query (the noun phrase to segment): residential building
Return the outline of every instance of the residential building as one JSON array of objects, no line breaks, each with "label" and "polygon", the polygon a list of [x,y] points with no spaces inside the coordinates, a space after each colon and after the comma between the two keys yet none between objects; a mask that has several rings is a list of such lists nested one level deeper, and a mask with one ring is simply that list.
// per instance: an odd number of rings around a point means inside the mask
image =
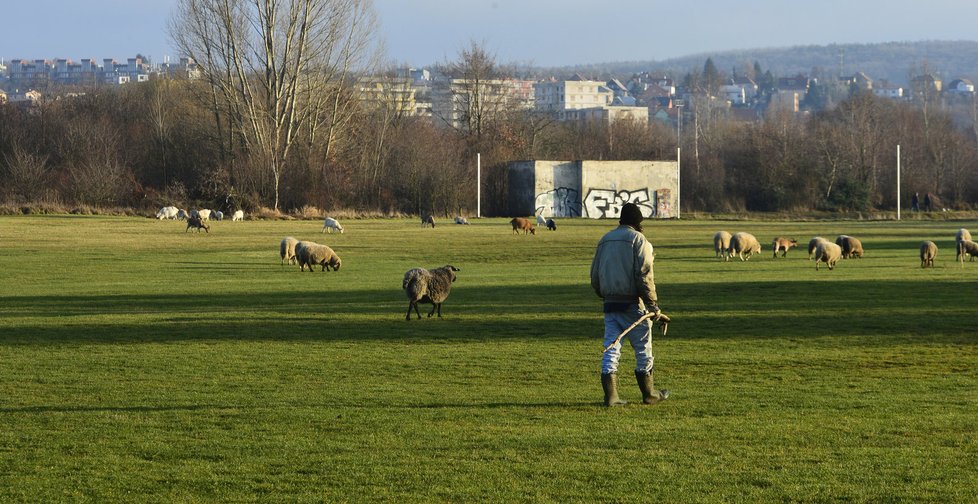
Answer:
[{"label": "residential building", "polygon": [[515,109],[532,109],[533,103],[530,91],[533,85],[532,81],[524,81],[513,79],[487,79],[481,80],[445,78],[434,80],[431,89],[431,115],[441,124],[456,128],[464,128],[478,119],[470,115],[474,112],[485,115],[492,115]]},{"label": "residential building", "polygon": [[768,107],[779,107],[787,110],[791,112],[798,112],[800,109],[800,104],[807,94],[812,80],[803,75],[799,75],[792,77],[778,79],[777,85]]},{"label": "residential building", "polygon": [[608,88],[605,82],[586,80],[576,74],[572,79],[564,81],[551,80],[537,83],[534,87],[535,110],[545,112],[558,112],[566,110],[584,109],[607,106],[612,104],[614,97],[614,92]]},{"label": "residential building", "polygon": [[42,95],[39,91],[32,89],[24,91],[16,90],[7,94],[7,100],[12,103],[32,105],[37,104],[42,100]]},{"label": "residential building", "polygon": [[386,78],[364,77],[357,81],[356,90],[359,99],[367,107],[375,108],[390,107],[387,109],[403,115],[417,115],[416,91],[412,79],[403,77],[392,77]]},{"label": "residential building", "polygon": [[904,98],[904,89],[903,87],[889,82],[885,80],[881,80],[873,86],[872,92],[877,96],[885,98],[896,99]]},{"label": "residential building", "polygon": [[86,58],[76,63],[69,59],[60,58],[52,61],[41,59],[32,60],[18,59],[10,60],[8,71],[11,86],[25,88],[45,88],[50,85],[91,86],[100,83],[117,84],[148,81],[152,68],[141,59],[135,56],[122,65],[110,58],[103,59],[103,65],[98,65],[95,59]]},{"label": "residential building", "polygon": [[8,99],[7,95],[1,88],[0,91],[0,104],[2,104],[7,103]]},{"label": "residential building", "polygon": [[629,120],[647,124],[649,120],[649,108],[636,106],[605,106],[601,107],[597,107],[577,109],[567,109],[557,113],[557,119],[561,121],[583,121],[581,122],[593,121],[602,122],[608,124],[623,120]]},{"label": "residential building", "polygon": [[951,81],[945,89],[945,92],[960,94],[973,94],[975,91],[975,86],[970,80],[962,78]]}]

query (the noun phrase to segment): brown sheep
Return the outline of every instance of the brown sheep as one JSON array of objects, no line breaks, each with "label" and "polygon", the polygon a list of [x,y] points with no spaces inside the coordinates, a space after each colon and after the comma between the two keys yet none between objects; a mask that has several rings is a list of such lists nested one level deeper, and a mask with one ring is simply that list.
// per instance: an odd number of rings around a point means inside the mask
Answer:
[{"label": "brown sheep", "polygon": [[786,257],[786,254],[789,249],[797,246],[797,241],[792,238],[785,238],[780,236],[773,239],[772,247],[774,252],[773,258],[778,258],[778,252],[781,252],[781,256],[782,258]]},{"label": "brown sheep", "polygon": [[520,217],[516,217],[509,222],[512,224],[513,232],[514,234],[518,234],[520,230],[525,234],[529,233],[530,234],[535,235],[535,227],[529,219],[524,218]]},{"label": "brown sheep", "polygon": [[960,252],[959,261],[963,264],[965,256],[969,256],[969,262],[974,261],[974,257],[978,257],[978,243],[970,240],[963,240],[958,244],[958,248]]},{"label": "brown sheep", "polygon": [[937,254],[938,249],[935,243],[931,241],[925,241],[920,246],[920,251],[921,267],[924,268],[929,266],[934,267],[934,260]]},{"label": "brown sheep", "polygon": [[842,258],[848,259],[853,257],[860,258],[862,257],[864,253],[862,245],[860,241],[853,237],[845,235],[841,235],[836,239],[835,243],[840,246],[842,253]]},{"label": "brown sheep", "polygon": [[202,228],[207,233],[209,233],[209,226],[198,216],[192,216],[187,219],[187,227],[185,232],[189,231],[191,228],[195,228],[198,233]]}]

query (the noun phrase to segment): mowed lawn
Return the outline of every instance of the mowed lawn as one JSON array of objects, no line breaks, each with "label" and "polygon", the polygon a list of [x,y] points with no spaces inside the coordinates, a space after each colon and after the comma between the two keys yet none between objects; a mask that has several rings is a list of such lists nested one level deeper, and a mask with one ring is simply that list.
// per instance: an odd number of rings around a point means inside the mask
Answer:
[{"label": "mowed lawn", "polygon": [[[70,216],[0,216],[0,502],[772,502],[974,502],[978,497],[978,263],[954,263],[953,236],[960,226],[978,231],[977,221],[820,222],[676,221],[647,223],[646,234],[656,248],[655,272],[661,307],[675,319],[666,337],[654,335],[656,386],[672,389],[671,399],[654,407],[642,407],[632,373],[634,358],[625,344],[620,389],[629,406],[610,410],[600,406],[601,305],[589,286],[589,266],[596,242],[615,222],[561,219],[558,231],[515,237],[504,218],[421,230],[417,220],[345,220],[345,234],[320,235],[321,221],[215,221],[209,234],[184,233],[185,223],[137,218]],[[407,304],[400,282],[406,269],[449,264],[462,268],[440,318],[404,321]],[[278,241],[289,235],[331,245],[344,260],[340,272],[305,272],[279,263]],[[804,247],[815,234],[833,239],[841,233],[861,237],[867,255],[817,272]],[[753,232],[766,249],[748,262],[719,262],[712,251],[712,234],[719,229]],[[778,233],[797,238],[801,245],[784,259],[771,259],[770,241]],[[940,246],[935,269],[920,269],[917,248],[927,238]]]}]

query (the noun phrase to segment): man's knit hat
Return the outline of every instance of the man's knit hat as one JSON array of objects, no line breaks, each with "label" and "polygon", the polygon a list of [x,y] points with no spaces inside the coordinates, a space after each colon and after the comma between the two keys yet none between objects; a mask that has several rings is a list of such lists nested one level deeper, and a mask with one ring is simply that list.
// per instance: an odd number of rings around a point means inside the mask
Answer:
[{"label": "man's knit hat", "polygon": [[643,218],[642,212],[638,206],[633,203],[625,203],[622,207],[620,215],[619,223],[623,225],[629,225],[636,228],[639,228]]}]

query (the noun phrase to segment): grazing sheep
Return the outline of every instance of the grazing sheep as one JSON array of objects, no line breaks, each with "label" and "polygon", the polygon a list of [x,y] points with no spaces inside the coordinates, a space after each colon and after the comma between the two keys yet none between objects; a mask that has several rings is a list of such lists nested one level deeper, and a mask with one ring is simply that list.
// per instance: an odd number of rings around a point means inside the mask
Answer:
[{"label": "grazing sheep", "polygon": [[813,259],[817,245],[821,242],[828,241],[822,237],[816,236],[811,239],[808,245],[808,256],[809,260]]},{"label": "grazing sheep", "polygon": [[[756,237],[749,233],[743,232],[739,232],[732,235],[728,249],[728,256],[738,255],[742,262],[748,260],[751,256],[760,252],[762,248]],[[745,252],[748,255],[744,257]]]},{"label": "grazing sheep", "polygon": [[537,215],[536,218],[536,225],[539,226],[546,226],[546,219],[541,215]]},{"label": "grazing sheep", "polygon": [[333,271],[339,271],[341,264],[341,260],[337,254],[328,246],[306,241],[299,241],[295,246],[295,256],[297,261],[300,266],[300,271],[303,271],[307,265],[312,273],[314,265],[322,265],[321,271],[327,271],[327,267],[331,267]]},{"label": "grazing sheep", "polygon": [[212,213],[212,217],[217,221],[223,221],[224,214],[220,211],[215,211]]},{"label": "grazing sheep", "polygon": [[924,268],[929,266],[934,267],[934,260],[938,252],[938,248],[933,241],[926,241],[921,243],[920,248],[921,267]]},{"label": "grazing sheep", "polygon": [[966,228],[962,228],[957,231],[955,238],[956,252],[956,261],[963,261],[962,255],[961,242],[966,240],[970,241],[972,238],[970,232]]},{"label": "grazing sheep", "polygon": [[864,254],[861,242],[856,238],[846,235],[839,235],[835,242],[842,250],[842,257],[846,259],[853,257],[861,258]]},{"label": "grazing sheep", "polygon": [[324,221],[323,227],[321,232],[329,232],[330,234],[335,230],[339,231],[341,234],[345,231],[338,221],[332,218],[326,218]]},{"label": "grazing sheep", "polygon": [[185,233],[191,229],[191,228],[195,228],[198,233],[202,229],[209,234],[209,226],[199,217],[189,217],[187,220],[187,227]]},{"label": "grazing sheep", "polygon": [[512,226],[514,234],[519,234],[520,230],[525,234],[531,234],[535,235],[535,227],[529,219],[520,217],[518,217],[511,220],[510,223]]},{"label": "grazing sheep", "polygon": [[830,270],[834,269],[835,265],[842,256],[842,248],[838,245],[834,243],[826,241],[822,241],[816,245],[815,254],[816,271],[819,271],[819,262],[825,262]]},{"label": "grazing sheep", "polygon": [[435,225],[435,220],[431,214],[421,214],[421,225],[423,228],[429,226],[434,229]]},{"label": "grazing sheep", "polygon": [[470,224],[465,217],[460,216],[456,216],[454,219],[454,223],[460,225],[468,225]]},{"label": "grazing sheep", "polygon": [[198,215],[201,219],[202,221],[206,221],[210,220],[211,212],[212,214],[211,210],[207,209],[202,209],[198,211]]},{"label": "grazing sheep", "polygon": [[715,233],[713,240],[715,252],[715,256],[723,258],[725,261],[728,260],[726,253],[730,245],[731,233],[722,230]]},{"label": "grazing sheep", "polygon": [[186,220],[190,217],[187,211],[182,209],[179,209],[177,213],[177,219],[180,220]]},{"label": "grazing sheep", "polygon": [[406,292],[409,302],[406,316],[406,320],[410,320],[412,306],[419,320],[421,316],[418,307],[418,303],[432,303],[432,310],[428,315],[429,319],[436,311],[441,319],[441,305],[447,298],[450,292],[452,284],[456,279],[456,272],[461,270],[451,265],[447,265],[442,267],[430,270],[422,268],[415,268],[407,271],[403,277],[402,287]]},{"label": "grazing sheep", "polygon": [[293,237],[286,237],[281,240],[280,247],[281,264],[297,264],[296,251],[295,251],[298,240]]},{"label": "grazing sheep", "polygon": [[788,250],[793,247],[797,247],[797,241],[792,238],[785,238],[780,236],[773,239],[772,247],[774,252],[773,258],[778,258],[778,252],[781,252],[781,257],[785,258]]},{"label": "grazing sheep", "polygon": [[167,206],[161,208],[156,215],[156,218],[160,220],[167,219],[176,219],[178,215],[178,208],[171,206]]},{"label": "grazing sheep", "polygon": [[969,262],[974,261],[974,257],[978,257],[978,243],[970,240],[962,240],[958,245],[960,253],[959,261],[963,264],[965,255],[969,256]]},{"label": "grazing sheep", "polygon": [[243,221],[244,217],[244,212],[241,210],[236,210],[232,216],[232,222],[237,221]]},{"label": "grazing sheep", "polygon": [[551,231],[556,231],[557,227],[555,222],[552,218],[548,218],[546,221],[546,227]]}]

